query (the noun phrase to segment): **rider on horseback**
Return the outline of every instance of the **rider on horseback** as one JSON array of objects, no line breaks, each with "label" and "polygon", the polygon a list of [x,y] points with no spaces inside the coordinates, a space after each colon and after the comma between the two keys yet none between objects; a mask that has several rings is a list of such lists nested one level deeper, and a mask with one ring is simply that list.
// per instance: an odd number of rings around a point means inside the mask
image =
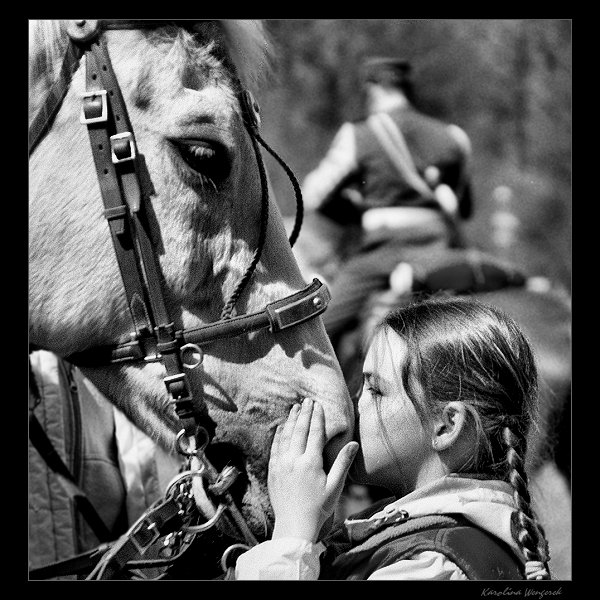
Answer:
[{"label": "rider on horseback", "polygon": [[352,326],[370,295],[388,287],[390,274],[400,262],[411,262],[431,250],[457,245],[457,220],[470,218],[472,210],[468,167],[471,143],[463,130],[422,114],[413,107],[413,90],[410,64],[402,59],[372,58],[364,63],[362,71],[369,117],[362,121],[344,123],[335,137],[328,152],[315,170],[308,174],[302,187],[306,210],[317,212],[343,225],[361,223],[362,243],[340,270],[331,285],[332,302],[323,318],[327,330],[335,346],[338,336]]}]

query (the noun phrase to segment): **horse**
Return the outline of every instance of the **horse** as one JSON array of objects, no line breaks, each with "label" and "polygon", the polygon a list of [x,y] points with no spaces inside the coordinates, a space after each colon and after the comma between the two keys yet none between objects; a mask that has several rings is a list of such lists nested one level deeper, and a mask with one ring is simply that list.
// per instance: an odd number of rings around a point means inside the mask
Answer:
[{"label": "horse", "polygon": [[[268,537],[274,520],[265,482],[271,437],[294,403],[311,396],[322,404],[326,417],[325,465],[330,465],[340,448],[353,436],[353,408],[338,361],[319,317],[329,301],[326,286],[317,280],[307,286],[291,249],[301,225],[301,197],[296,224],[289,238],[276,201],[270,193],[260,146],[273,154],[290,175],[298,198],[298,187],[289,169],[259,135],[260,113],[255,98],[268,71],[272,49],[263,25],[256,21],[196,21],[82,20],[30,22],[29,303],[29,347],[47,350],[69,362],[132,423],[169,454],[183,457],[185,467],[170,484],[164,502],[135,523],[120,542],[102,550],[94,578],[127,577],[128,559],[149,557],[145,552],[164,540],[174,554],[188,550],[192,539],[218,557],[225,547],[250,545]],[[212,563],[192,561],[192,579],[211,579],[220,577]],[[211,536],[225,539],[226,544],[212,544]]]}]

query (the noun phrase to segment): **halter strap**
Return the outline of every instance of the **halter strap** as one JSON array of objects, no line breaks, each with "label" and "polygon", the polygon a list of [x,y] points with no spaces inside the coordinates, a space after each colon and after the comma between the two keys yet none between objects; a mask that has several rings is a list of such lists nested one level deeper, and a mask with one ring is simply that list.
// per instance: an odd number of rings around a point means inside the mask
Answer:
[{"label": "halter strap", "polygon": [[[330,300],[330,294],[327,286],[315,278],[311,284],[301,291],[266,305],[263,310],[204,325],[200,327],[176,332],[175,335],[182,345],[193,344],[200,346],[207,345],[221,339],[231,338],[268,328],[273,333],[288,329],[317,316],[325,311]],[[66,360],[78,366],[98,366],[114,363],[161,360],[161,356],[153,345],[153,338],[147,337],[110,346],[95,347],[68,356]]]},{"label": "halter strap", "polygon": [[[104,37],[93,32],[85,38],[86,72],[86,92],[83,97],[82,121],[87,127],[102,197],[128,304],[137,337],[153,333],[166,371],[164,381],[176,413],[188,435],[192,435],[199,424],[212,434],[216,426],[208,414],[208,409],[204,402],[194,406],[189,383],[184,369],[174,325],[164,301],[160,272],[149,231],[145,208],[147,198],[143,195],[140,180],[140,170],[144,164],[137,150],[135,137],[124,101],[111,62]],[[75,35],[74,42],[79,43]]]}]

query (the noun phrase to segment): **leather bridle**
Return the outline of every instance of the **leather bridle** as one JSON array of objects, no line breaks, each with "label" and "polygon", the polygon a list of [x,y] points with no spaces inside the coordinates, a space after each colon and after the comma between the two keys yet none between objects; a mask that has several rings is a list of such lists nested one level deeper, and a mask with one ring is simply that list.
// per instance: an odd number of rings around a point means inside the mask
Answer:
[{"label": "leather bridle", "polygon": [[[238,95],[245,126],[253,145],[259,169],[262,194],[262,218],[258,245],[252,261],[223,311],[220,320],[197,328],[177,330],[170,316],[163,295],[160,269],[150,234],[146,210],[149,195],[145,183],[149,178],[143,158],[139,153],[123,97],[111,63],[103,33],[107,29],[146,29],[174,23],[186,26],[190,22],[122,20],[79,20],[70,22],[68,32],[70,40],[60,74],[29,129],[30,155],[50,128],[64,98],[81,57],[86,56],[86,91],[83,95],[81,121],[87,128],[104,206],[133,324],[133,333],[111,346],[91,348],[67,357],[76,366],[90,366],[139,361],[162,361],[166,371],[164,381],[172,407],[182,427],[177,439],[179,450],[187,459],[186,467],[168,487],[165,498],[149,509],[129,531],[96,558],[97,566],[88,578],[111,578],[135,564],[168,564],[188,548],[194,536],[214,526],[227,511],[248,545],[257,543],[228,492],[238,473],[232,466],[218,473],[203,453],[214,434],[216,425],[210,417],[204,399],[193,397],[185,372],[201,365],[205,348],[213,341],[238,336],[262,329],[275,333],[293,327],[322,313],[330,300],[328,288],[317,279],[304,289],[270,304],[260,311],[233,317],[231,311],[257,265],[265,239],[268,214],[268,184],[258,142],[267,149],[285,169],[295,189],[297,205],[296,220],[290,239],[292,246],[298,235],[302,219],[302,201],[299,186],[291,171],[260,137],[258,107],[249,90],[241,89]],[[204,523],[191,524],[197,515],[190,490],[192,477],[204,478],[211,494],[220,501],[214,516]],[[143,560],[149,549],[164,538],[171,557]]]}]

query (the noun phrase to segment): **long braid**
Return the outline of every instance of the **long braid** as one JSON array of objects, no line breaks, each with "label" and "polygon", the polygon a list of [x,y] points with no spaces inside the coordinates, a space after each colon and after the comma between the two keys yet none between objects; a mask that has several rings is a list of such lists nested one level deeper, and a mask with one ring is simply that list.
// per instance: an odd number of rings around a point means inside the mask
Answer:
[{"label": "long braid", "polygon": [[502,438],[506,448],[506,460],[508,467],[508,480],[514,491],[513,496],[517,510],[515,514],[515,525],[518,530],[516,537],[523,551],[526,561],[525,570],[527,579],[550,579],[547,563],[549,559],[548,546],[543,528],[539,524],[531,506],[531,500],[528,488],[528,478],[525,471],[523,458],[516,449],[524,443],[513,431],[510,426],[505,426],[502,431]]}]

